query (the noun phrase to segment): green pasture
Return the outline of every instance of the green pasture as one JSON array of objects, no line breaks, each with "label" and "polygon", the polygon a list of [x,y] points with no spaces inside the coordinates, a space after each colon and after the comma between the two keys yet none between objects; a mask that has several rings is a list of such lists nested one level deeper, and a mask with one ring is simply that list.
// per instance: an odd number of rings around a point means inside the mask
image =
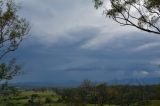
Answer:
[{"label": "green pasture", "polygon": [[[61,103],[57,103],[57,99],[58,100],[60,96],[59,96],[53,91],[43,91],[45,92],[39,91],[22,91],[19,95],[15,96],[11,96],[1,97],[0,100],[0,106],[26,106],[26,105],[33,95],[37,95],[36,99],[35,100],[40,102],[42,105],[39,106],[66,106],[66,104]],[[154,101],[150,101],[150,105],[148,106],[160,106],[160,100],[152,100]],[[51,99],[52,102],[50,103],[45,103],[46,99],[47,98]],[[99,105],[91,104],[86,105],[89,106],[97,106]],[[107,106],[109,105],[104,105]]]}]

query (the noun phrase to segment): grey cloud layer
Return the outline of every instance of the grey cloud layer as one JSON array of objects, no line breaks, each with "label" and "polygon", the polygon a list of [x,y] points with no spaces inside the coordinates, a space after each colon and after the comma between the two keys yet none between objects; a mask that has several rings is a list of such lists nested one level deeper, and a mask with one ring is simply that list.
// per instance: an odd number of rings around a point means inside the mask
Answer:
[{"label": "grey cloud layer", "polygon": [[[22,46],[15,54],[18,59],[25,61],[26,70],[32,70],[30,74],[26,74],[24,78],[31,80],[58,80],[61,78],[60,80],[81,80],[87,78],[94,80],[101,81],[115,79],[131,78],[152,77],[156,77],[160,76],[158,67],[160,51],[159,47],[155,47],[151,46],[150,48],[143,49],[139,51],[133,51],[133,49],[140,47],[148,42],[148,43],[153,42],[159,42],[160,40],[156,38],[143,34],[137,34],[135,37],[133,33],[128,35],[124,35],[124,38],[118,38],[120,39],[110,41],[110,43],[106,43],[106,45],[97,49],[85,49],[81,47],[84,43],[93,38],[95,34],[99,33],[98,29],[97,31],[93,28],[87,29],[89,30],[85,29],[71,32],[69,32],[70,36],[75,36],[76,34],[78,38],[74,37],[71,39],[64,39],[60,42],[49,46],[42,46],[42,44],[38,42],[35,42],[29,46]],[[22,55],[19,53],[25,53]],[[79,39],[75,41],[74,39]],[[29,42],[25,42],[27,43],[23,45],[25,45]],[[117,45],[121,45],[120,47]],[[35,39],[30,39],[33,40]]]},{"label": "grey cloud layer", "polygon": [[[31,70],[30,74],[23,76],[23,79],[28,80],[58,80],[61,78],[60,80],[81,80],[87,78],[94,80],[98,80],[103,81],[114,79],[116,78],[121,79],[126,78],[149,77],[156,77],[160,76],[160,73],[157,64],[160,64],[160,37],[152,35],[146,33],[142,33],[133,28],[120,27],[116,24],[111,21],[105,19],[101,14],[101,12],[97,11],[93,8],[92,0],[51,0],[19,0],[23,7],[20,14],[27,18],[30,22],[32,26],[31,35],[33,36],[29,40],[24,42],[20,49],[15,53],[15,57],[25,63],[26,70]],[[17,80],[22,78],[20,76]]]}]

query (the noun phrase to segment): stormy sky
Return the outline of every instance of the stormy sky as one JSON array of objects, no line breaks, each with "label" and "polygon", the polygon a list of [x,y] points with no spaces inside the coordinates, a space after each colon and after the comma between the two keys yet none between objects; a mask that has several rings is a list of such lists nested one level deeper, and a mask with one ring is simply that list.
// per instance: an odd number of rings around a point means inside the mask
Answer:
[{"label": "stormy sky", "polygon": [[95,81],[107,81],[116,79],[137,78],[149,78],[160,77],[160,71],[159,67],[160,61],[160,36],[144,32],[132,27],[123,27],[113,21],[108,19],[103,15],[101,10],[95,10],[92,0],[16,0],[17,4],[21,6],[21,8],[18,13],[21,16],[27,19],[30,23],[31,29],[29,34],[20,46],[18,50],[6,56],[6,59],[14,57],[18,59],[16,60],[23,65],[24,74],[16,78],[15,81],[35,82],[38,81],[79,81],[85,79],[89,79]]}]

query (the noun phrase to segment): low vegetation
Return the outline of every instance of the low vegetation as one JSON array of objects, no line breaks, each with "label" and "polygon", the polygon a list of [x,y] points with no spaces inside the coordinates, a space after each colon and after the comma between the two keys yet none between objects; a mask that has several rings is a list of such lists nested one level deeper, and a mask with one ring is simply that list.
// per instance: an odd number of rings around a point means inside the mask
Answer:
[{"label": "low vegetation", "polygon": [[160,106],[160,85],[120,85],[110,86],[104,83],[97,84],[93,84],[90,80],[84,80],[80,86],[72,88],[41,88],[25,90],[18,90],[13,87],[11,87],[6,84],[6,85],[1,86],[0,99],[0,106]]}]

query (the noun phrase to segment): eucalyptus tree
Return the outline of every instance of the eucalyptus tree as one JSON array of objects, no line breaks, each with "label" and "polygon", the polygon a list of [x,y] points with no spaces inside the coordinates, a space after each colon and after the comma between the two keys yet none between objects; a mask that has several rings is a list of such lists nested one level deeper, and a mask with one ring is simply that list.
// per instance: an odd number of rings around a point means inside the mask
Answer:
[{"label": "eucalyptus tree", "polygon": [[9,53],[16,50],[23,40],[28,33],[30,28],[29,25],[29,23],[17,13],[19,9],[19,6],[17,6],[14,0],[0,0],[0,82],[3,80],[9,80],[13,78],[13,77],[19,73],[20,69],[19,65],[17,63],[16,65],[15,59],[11,60],[8,64],[4,63],[3,64],[2,58]]},{"label": "eucalyptus tree", "polygon": [[116,22],[123,26],[132,26],[137,28],[143,31],[156,34],[160,34],[160,22],[159,24],[160,18],[160,1],[158,0],[94,0],[94,5],[96,9],[100,8],[103,9],[103,13],[107,16],[106,17],[113,19]]},{"label": "eucalyptus tree", "polygon": [[29,23],[23,18],[21,18],[18,14],[17,16],[17,12],[19,8],[15,3],[13,0],[0,0],[0,59],[1,59],[7,54],[12,51],[15,51],[18,47],[22,41],[26,34],[27,36],[29,29]]},{"label": "eucalyptus tree", "polygon": [[20,65],[16,63],[15,59],[12,59],[8,64],[4,63],[0,64],[0,85],[1,83],[2,82],[7,81],[12,79],[17,75],[21,73],[21,66]]}]

